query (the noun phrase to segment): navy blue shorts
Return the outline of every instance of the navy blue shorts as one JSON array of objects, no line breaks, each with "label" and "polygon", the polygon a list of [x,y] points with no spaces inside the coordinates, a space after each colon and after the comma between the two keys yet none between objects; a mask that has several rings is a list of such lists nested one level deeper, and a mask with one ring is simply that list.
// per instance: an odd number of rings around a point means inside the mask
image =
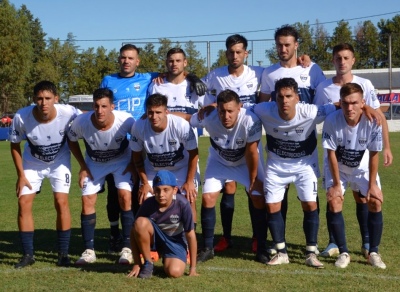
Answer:
[{"label": "navy blue shorts", "polygon": [[179,242],[167,235],[158,227],[156,223],[149,219],[153,226],[154,232],[154,236],[153,238],[154,244],[152,248],[158,252],[162,258],[177,258],[181,260],[186,263],[187,259],[187,245],[183,242]]}]

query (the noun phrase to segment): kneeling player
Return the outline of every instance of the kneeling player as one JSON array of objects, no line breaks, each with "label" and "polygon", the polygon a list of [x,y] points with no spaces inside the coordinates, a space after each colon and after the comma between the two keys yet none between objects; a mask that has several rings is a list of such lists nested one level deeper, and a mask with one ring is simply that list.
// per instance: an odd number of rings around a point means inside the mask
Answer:
[{"label": "kneeling player", "polygon": [[[187,251],[189,247],[190,259],[190,265],[189,276],[196,276],[196,260],[197,244],[192,213],[189,201],[183,196],[177,194],[178,190],[176,177],[172,172],[165,170],[160,170],[154,177],[152,186],[154,191],[154,196],[145,200],[138,211],[134,225],[131,231],[131,244],[133,252],[134,265],[127,277],[151,278],[154,268],[150,252],[151,246],[156,249],[163,259],[164,270],[168,276],[176,278],[182,276],[186,267]],[[140,265],[140,253],[142,253],[144,260],[144,264]]]}]

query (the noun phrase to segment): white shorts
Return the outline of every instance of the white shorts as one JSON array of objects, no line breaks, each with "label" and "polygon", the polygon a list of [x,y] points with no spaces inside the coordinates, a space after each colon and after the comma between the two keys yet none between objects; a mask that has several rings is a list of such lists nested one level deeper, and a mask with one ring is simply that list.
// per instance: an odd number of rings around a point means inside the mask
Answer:
[{"label": "white shorts", "polygon": [[[206,167],[204,176],[203,189],[202,188],[203,194],[208,193],[212,193],[219,192],[223,187],[226,182],[232,181],[236,181],[245,186],[245,187],[248,192],[250,183],[249,178],[249,172],[246,163],[238,166],[227,166],[215,161],[211,161],[208,159]],[[263,165],[261,161],[259,161],[258,166],[258,171],[257,176],[260,181],[263,181]],[[255,192],[254,195],[262,195]]]},{"label": "white shorts", "polygon": [[265,176],[264,185],[265,199],[266,203],[275,203],[279,202],[283,200],[286,187],[289,183],[294,183],[297,191],[299,200],[303,202],[316,202],[317,198],[317,177],[314,170],[313,170],[312,166],[304,166],[301,172],[296,173],[282,172],[278,172],[268,167],[267,165]]},{"label": "white shorts", "polygon": [[116,188],[131,191],[132,187],[131,173],[122,174],[127,166],[128,161],[121,161],[123,162],[115,163],[109,162],[102,164],[96,163],[96,164],[88,162],[87,161],[87,165],[90,170],[94,180],[93,181],[88,178],[85,179],[83,188],[82,189],[82,195],[86,195],[97,194],[102,188],[105,182],[105,178],[108,174],[112,174],[114,178]]},{"label": "white shorts", "polygon": [[[187,169],[188,168],[184,167],[176,170],[171,170],[169,171],[173,172],[177,179],[177,181],[180,191],[181,189],[181,194],[185,195],[186,193],[182,191],[182,186],[186,181],[187,173]],[[153,180],[158,170],[154,170],[152,169],[150,170],[146,170],[146,175],[148,179],[149,184],[152,188],[153,183]],[[194,180],[194,184],[197,192],[199,187],[200,177],[199,166],[197,166],[197,171]],[[147,197],[150,197],[154,195],[148,192]]]},{"label": "white shorts", "polygon": [[71,182],[71,176],[70,165],[69,161],[64,161],[64,163],[51,164],[44,166],[31,163],[24,161],[24,173],[27,179],[32,186],[32,190],[25,186],[21,191],[21,195],[34,194],[39,192],[41,188],[44,178],[49,178],[53,193],[55,192],[60,193],[69,193]]},{"label": "white shorts", "polygon": [[[352,174],[352,175],[341,172],[339,172],[340,180],[341,184],[342,194],[344,194],[348,185],[353,191],[360,192],[363,197],[367,195],[369,187],[369,172],[360,173],[356,174]],[[333,180],[329,171],[325,172],[325,187],[327,191],[333,184]],[[377,186],[381,189],[381,185],[379,176],[377,173],[376,182]]]}]

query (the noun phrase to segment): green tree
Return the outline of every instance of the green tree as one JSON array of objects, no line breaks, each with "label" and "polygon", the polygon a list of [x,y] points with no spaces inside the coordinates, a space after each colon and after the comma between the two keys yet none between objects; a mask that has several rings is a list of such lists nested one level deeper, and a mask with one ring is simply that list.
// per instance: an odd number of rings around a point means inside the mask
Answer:
[{"label": "green tree", "polygon": [[207,73],[207,69],[205,66],[205,58],[201,58],[201,53],[197,50],[195,45],[194,42],[190,41],[185,44],[185,51],[188,65],[187,65],[186,69],[188,72],[196,74],[199,77],[205,76]]},{"label": "green tree", "polygon": [[298,56],[305,54],[311,55],[313,43],[312,37],[313,31],[310,26],[308,21],[304,23],[300,23],[298,22],[293,25],[293,26],[297,31],[299,36],[298,39],[298,44],[299,44],[297,52]]},{"label": "green tree", "polygon": [[352,35],[351,29],[348,22],[343,20],[339,21],[337,26],[334,30],[330,43],[330,47],[332,48],[336,45],[340,43],[348,43],[354,46],[354,41]]},{"label": "green tree", "polygon": [[153,43],[147,43],[142,50],[141,48],[140,51],[140,67],[143,73],[144,72],[157,72],[164,66],[165,62],[165,58],[164,56],[164,61],[162,64],[158,58],[157,54],[155,51],[155,47]]},{"label": "green tree", "polygon": [[313,62],[317,63],[323,70],[327,70],[332,68],[331,56],[327,50],[329,43],[329,35],[325,27],[316,20],[316,25],[313,31],[313,41],[310,52],[310,56]]},{"label": "green tree", "polygon": [[19,14],[13,5],[10,4],[8,0],[2,0],[0,3],[0,27],[1,31],[0,38],[0,101],[0,110],[4,112],[9,111],[16,111],[17,109],[27,105],[28,101],[25,95],[25,86],[30,76],[32,65],[33,54],[30,31],[29,22],[25,14]]},{"label": "green tree", "polygon": [[377,68],[379,63],[380,54],[379,49],[379,34],[377,29],[372,22],[369,20],[358,24],[354,30],[355,39],[356,39],[355,45],[356,57],[356,62],[353,68],[360,69],[373,68]]},{"label": "green tree", "polygon": [[390,20],[382,20],[378,23],[378,27],[380,30],[379,34],[380,46],[381,57],[380,58],[381,62],[380,67],[389,67],[389,36],[391,36],[392,63],[392,67],[400,67],[400,15],[396,15]]},{"label": "green tree", "polygon": [[213,70],[219,67],[225,66],[229,65],[228,64],[226,56],[225,50],[221,49],[218,52],[216,61],[212,64],[211,69],[212,70]]}]

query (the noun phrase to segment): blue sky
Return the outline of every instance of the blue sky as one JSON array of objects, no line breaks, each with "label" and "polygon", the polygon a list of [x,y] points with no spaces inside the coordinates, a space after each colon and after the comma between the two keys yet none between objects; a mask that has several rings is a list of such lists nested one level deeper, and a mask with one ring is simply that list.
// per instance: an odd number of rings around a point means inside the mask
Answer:
[{"label": "blue sky", "polygon": [[[196,41],[224,41],[227,36],[233,33],[243,33],[249,40],[272,39],[275,28],[287,23],[302,22],[309,21],[311,25],[317,20],[322,23],[334,22],[323,26],[331,33],[337,22],[342,19],[348,20],[353,28],[358,22],[370,19],[375,25],[381,19],[391,19],[396,13],[367,18],[363,17],[400,11],[400,1],[386,0],[364,0],[360,6],[360,1],[338,0],[332,1],[316,0],[292,1],[294,0],[280,1],[251,0],[241,1],[211,0],[193,1],[176,1],[89,0],[9,0],[18,8],[24,3],[34,16],[40,19],[44,32],[50,37],[65,40],[70,31],[76,36],[77,44],[82,48],[105,46],[107,50],[119,49],[123,40],[129,40],[147,42],[162,37],[183,41],[191,40]],[[172,37],[192,36],[188,38],[176,38]],[[362,18],[357,20],[349,19]],[[209,35],[220,34],[216,36]]]}]

